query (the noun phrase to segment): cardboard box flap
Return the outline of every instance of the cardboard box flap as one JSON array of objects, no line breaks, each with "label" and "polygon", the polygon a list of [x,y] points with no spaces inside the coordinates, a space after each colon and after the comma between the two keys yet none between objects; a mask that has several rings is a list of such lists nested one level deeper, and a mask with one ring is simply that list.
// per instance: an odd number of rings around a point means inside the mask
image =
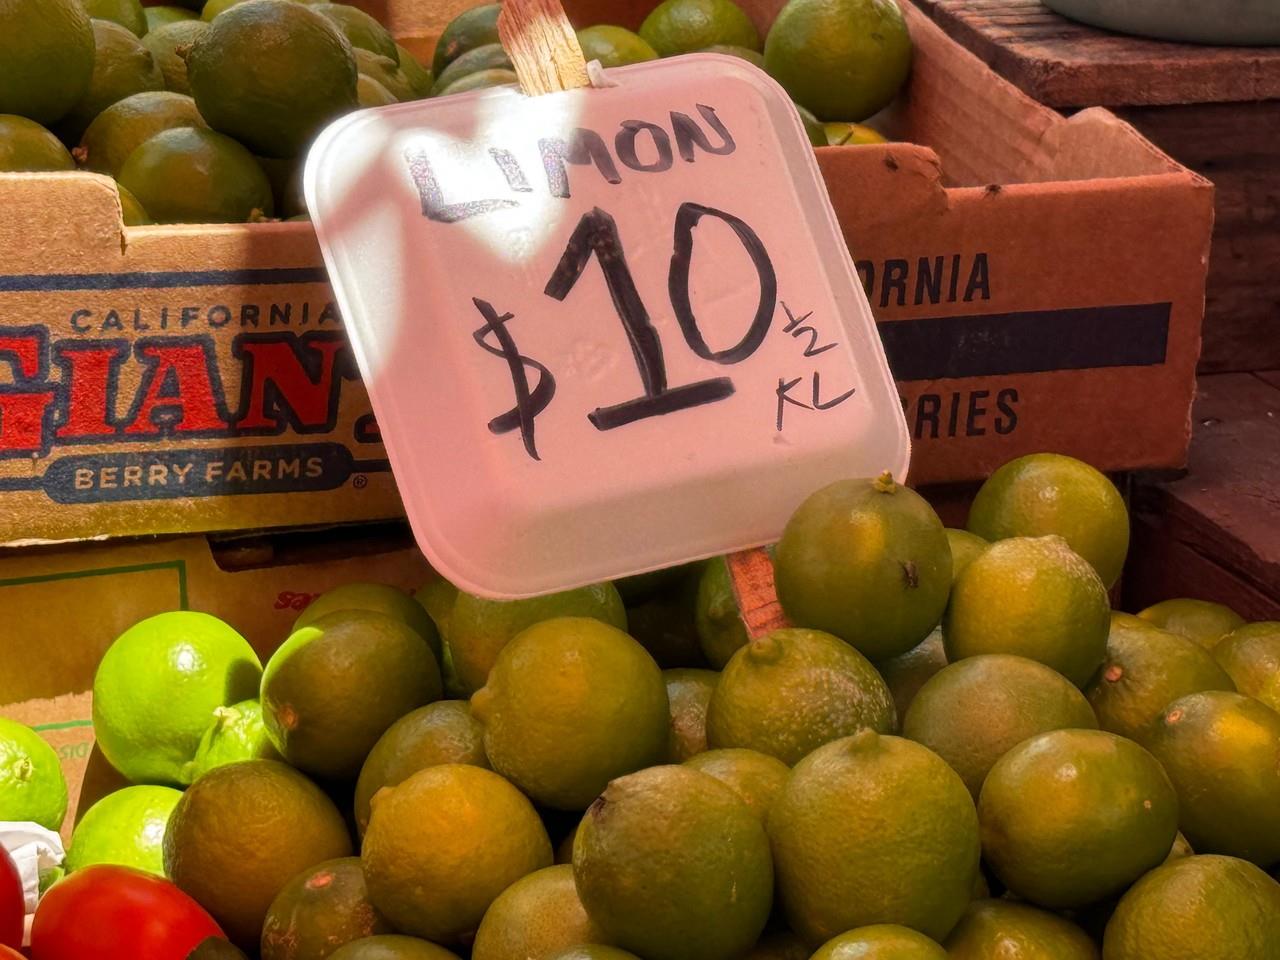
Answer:
[{"label": "cardboard box flap", "polygon": [[1129,124],[1103,108],[1090,108],[1052,125],[1046,132],[1042,142],[1043,152],[1047,162],[1043,169],[1043,179],[1065,181],[1148,176],[1174,173],[1194,177],[1208,188],[1210,183],[1173,161]]}]

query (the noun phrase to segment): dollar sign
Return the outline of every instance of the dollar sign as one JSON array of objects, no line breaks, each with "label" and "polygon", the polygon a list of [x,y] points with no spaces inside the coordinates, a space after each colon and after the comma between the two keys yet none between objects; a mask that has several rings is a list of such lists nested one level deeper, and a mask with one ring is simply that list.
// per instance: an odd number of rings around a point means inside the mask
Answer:
[{"label": "dollar sign", "polygon": [[[488,427],[493,434],[501,434],[519,429],[525,449],[534,460],[540,460],[536,447],[534,428],[534,419],[549,405],[555,394],[555,380],[548,368],[536,361],[520,354],[514,339],[505,325],[514,318],[512,312],[500,315],[490,303],[474,297],[472,301],[486,322],[472,334],[476,343],[487,352],[506,361],[512,378],[515,395],[515,407],[489,421]],[[538,371],[538,383],[531,391],[526,367]],[[497,346],[488,343],[486,339],[491,333],[496,340]]]}]

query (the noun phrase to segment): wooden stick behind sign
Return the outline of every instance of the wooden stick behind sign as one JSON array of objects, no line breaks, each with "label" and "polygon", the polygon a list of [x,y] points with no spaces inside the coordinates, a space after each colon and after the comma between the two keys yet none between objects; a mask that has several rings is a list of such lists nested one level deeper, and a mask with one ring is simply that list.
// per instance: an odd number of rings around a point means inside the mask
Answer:
[{"label": "wooden stick behind sign", "polygon": [[511,59],[524,92],[534,96],[590,86],[585,59],[574,30],[558,0],[505,0],[498,21],[498,29],[501,42]]},{"label": "wooden stick behind sign", "polygon": [[748,636],[753,639],[778,629],[791,626],[777,598],[772,559],[764,548],[729,554],[726,559],[734,592]]}]

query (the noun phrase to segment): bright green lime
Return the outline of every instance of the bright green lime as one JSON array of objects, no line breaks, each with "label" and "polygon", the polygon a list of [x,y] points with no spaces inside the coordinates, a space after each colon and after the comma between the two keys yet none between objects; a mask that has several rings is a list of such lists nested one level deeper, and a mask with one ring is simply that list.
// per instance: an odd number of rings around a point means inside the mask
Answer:
[{"label": "bright green lime", "polygon": [[167,786],[128,786],[108,795],[93,805],[75,827],[66,861],[67,871],[75,871],[94,864],[112,864],[128,866],[164,877],[163,839],[171,814],[182,796],[180,791]]},{"label": "bright green lime", "polygon": [[194,758],[184,771],[184,783],[191,783],[211,770],[226,764],[255,759],[281,759],[269,739],[264,722],[261,704],[257,699],[215,709],[213,721],[202,737]]},{"label": "bright green lime", "polygon": [[759,33],[747,14],[731,0],[665,0],[650,13],[641,26],[639,35],[662,57],[693,52],[715,45],[732,45],[759,51],[761,44]]},{"label": "bright green lime", "polygon": [[57,755],[51,746],[32,729],[18,722],[0,717],[0,810],[5,821],[32,821],[54,832],[60,828],[68,807],[68,790]]},{"label": "bright green lime", "polygon": [[589,62],[597,59],[604,67],[616,67],[659,59],[658,53],[639,35],[622,27],[609,25],[596,25],[577,31],[577,37],[585,58]]}]

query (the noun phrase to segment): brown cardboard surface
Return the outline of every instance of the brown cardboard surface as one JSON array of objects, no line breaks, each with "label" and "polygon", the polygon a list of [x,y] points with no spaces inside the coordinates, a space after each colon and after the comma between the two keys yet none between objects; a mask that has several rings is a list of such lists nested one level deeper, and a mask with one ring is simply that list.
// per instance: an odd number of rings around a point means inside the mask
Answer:
[{"label": "brown cardboard surface", "polygon": [[[919,143],[820,150],[820,161],[845,233],[881,325],[914,436],[913,481],[927,483],[973,480],[1010,457],[1047,448],[1072,453],[1108,470],[1181,465],[1185,458],[1212,212],[1212,189],[1103,110],[1066,120],[1029,100],[908,6],[917,52],[914,75],[900,103],[883,118],[892,135]],[[400,513],[391,474],[327,286],[312,232],[306,224],[123,228],[111,182],[87,175],[0,175],[0,539],[0,543],[239,529],[391,517]],[[470,0],[364,0],[412,49],[428,54],[439,31]],[[584,0],[565,4],[575,21],[637,23],[652,5],[648,0]],[[763,28],[782,5],[779,0],[751,0],[745,5]]]}]

